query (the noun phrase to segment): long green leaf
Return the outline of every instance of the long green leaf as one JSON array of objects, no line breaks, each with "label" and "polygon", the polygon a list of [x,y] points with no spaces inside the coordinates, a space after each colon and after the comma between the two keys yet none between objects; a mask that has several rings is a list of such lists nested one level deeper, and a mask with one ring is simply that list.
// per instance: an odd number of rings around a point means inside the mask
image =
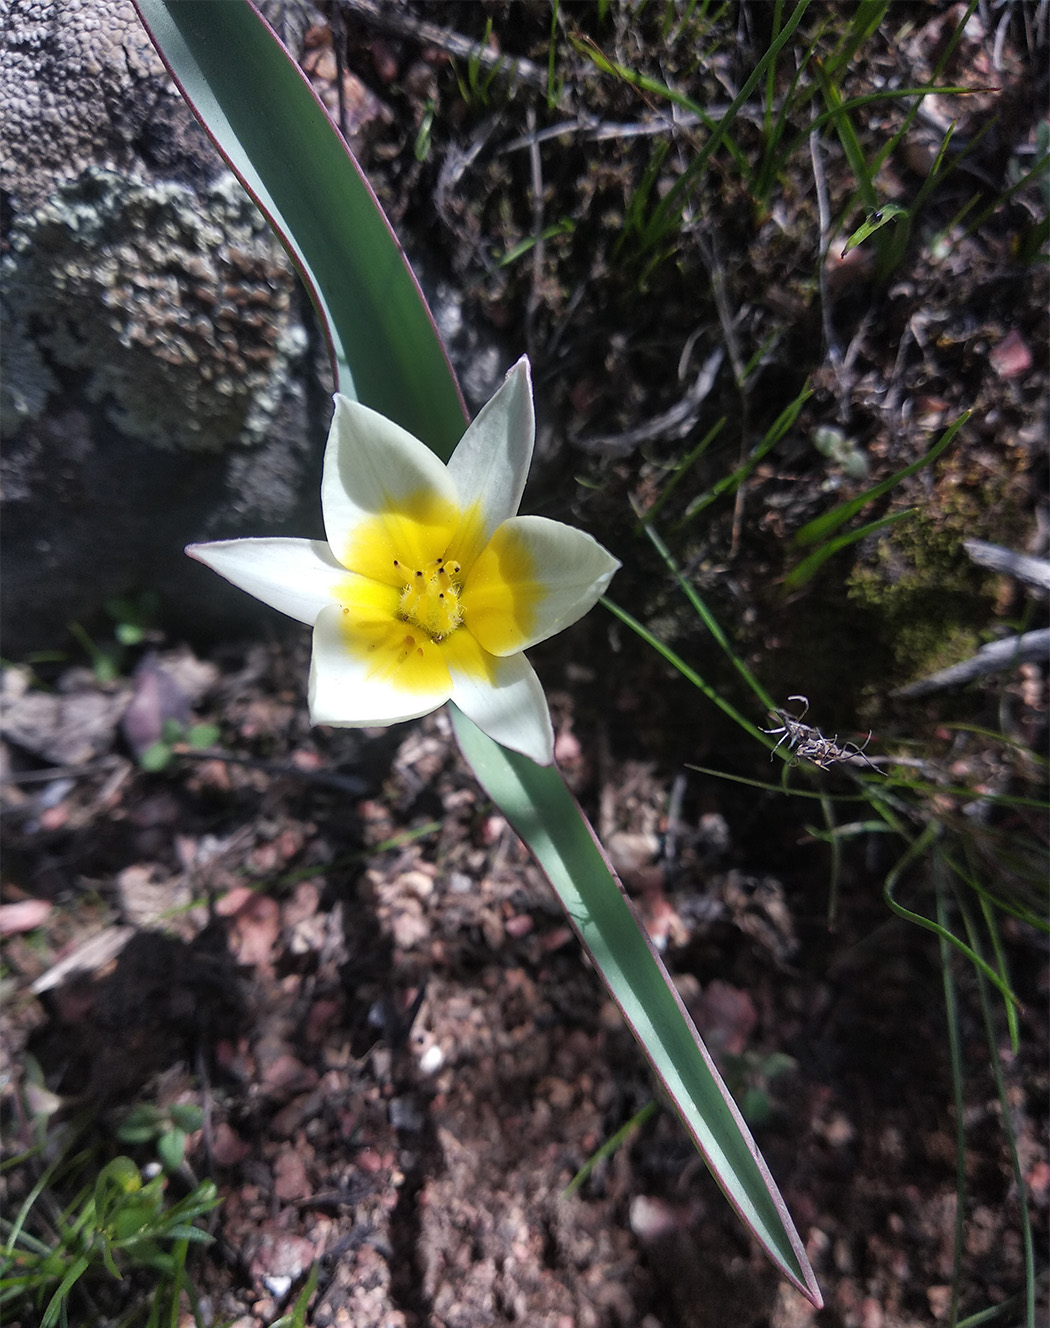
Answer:
[{"label": "long green leaf", "polygon": [[372,191],[330,118],[299,70],[262,18],[243,0],[136,0],[140,16],[179,88],[229,164],[271,222],[299,268],[330,337],[339,390],[400,423],[446,460],[464,430],[465,412],[445,352],[406,259]]},{"label": "long green leaf", "polygon": [[547,873],[566,912],[723,1191],[780,1269],[808,1297],[819,1303],[819,1291],[787,1209],[739,1111],[699,1037],[666,970],[560,774],[553,768],[544,768],[494,743],[452,706],[452,717],[457,739],[484,790],[494,799]]},{"label": "long green leaf", "polygon": [[[153,39],[197,115],[265,212],[303,270],[347,375],[352,374],[359,399],[402,423],[445,458],[462,432],[465,417],[450,368],[404,256],[361,173],[289,57],[246,0],[136,0]],[[495,745],[453,708],[457,736],[479,779],[515,825],[555,883],[587,948],[597,944],[596,962],[619,1000],[629,1002],[629,1021],[651,1056],[657,1055],[671,1095],[724,1189],[784,1274],[818,1307],[822,1299],[797,1234],[756,1147],[720,1081],[665,973],[598,848],[592,832],[556,770],[542,768]]]},{"label": "long green leaf", "polygon": [[844,548],[879,532],[914,514],[914,509],[906,509],[888,515],[830,540],[813,551],[785,576],[784,587],[787,591],[797,590],[810,581],[825,562]]},{"label": "long green leaf", "polygon": [[877,207],[877,195],[873,179],[852,121],[843,108],[844,100],[834,80],[827,75],[820,60],[814,59],[813,65],[830,111],[834,114],[834,126],[845,154],[856,178],[861,199],[869,211],[875,211]]}]

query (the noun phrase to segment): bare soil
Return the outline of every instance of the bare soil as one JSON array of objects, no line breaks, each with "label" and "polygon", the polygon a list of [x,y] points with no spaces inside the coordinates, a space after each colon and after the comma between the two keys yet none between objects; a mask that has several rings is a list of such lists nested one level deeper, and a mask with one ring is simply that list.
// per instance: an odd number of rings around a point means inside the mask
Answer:
[{"label": "bare soil", "polygon": [[[941,960],[935,938],[889,912],[881,891],[897,850],[874,833],[849,845],[835,875],[817,804],[692,770],[694,764],[776,786],[766,753],[600,609],[571,634],[534,652],[556,718],[558,763],[592,818],[751,1124],[805,1241],[827,1303],[820,1313],[776,1279],[663,1102],[568,1195],[566,1185],[657,1093],[644,1060],[581,952],[543,876],[464,766],[443,713],[381,732],[310,729],[304,704],[308,633],[276,622],[266,642],[176,644],[159,632],[112,683],[70,663],[4,671],[4,1108],[8,1157],[31,1145],[40,1111],[77,1125],[102,1158],[124,1151],[113,1130],[131,1103],[202,1103],[206,1118],[170,1193],[212,1175],[224,1199],[191,1270],[215,1324],[270,1325],[320,1263],[308,1324],[395,1328],[528,1324],[544,1328],[909,1328],[950,1321],[959,1183]],[[449,57],[432,43],[356,24],[352,5],[342,18],[348,73],[393,111],[360,146],[395,221],[456,289],[482,347],[529,344],[538,368],[542,444],[532,508],[584,523],[625,560],[616,595],[739,704],[751,704],[634,527],[631,503],[647,505],[675,463],[720,413],[735,421],[666,511],[677,518],[815,374],[800,425],[744,487],[683,532],[674,549],[750,664],[779,695],[806,688],[825,731],[940,762],[956,782],[995,780],[998,746],[956,742],[946,721],[1006,727],[1029,750],[1046,746],[1046,668],[1035,664],[911,708],[888,693],[934,663],[926,642],[897,630],[927,612],[919,594],[881,619],[837,577],[790,596],[781,589],[792,532],[855,488],[809,444],[814,428],[831,424],[864,446],[874,482],[917,457],[964,406],[977,416],[943,466],[890,501],[923,503],[934,549],[972,533],[1038,554],[1045,498],[1045,273],[1010,259],[1023,217],[960,242],[949,262],[913,253],[887,288],[868,272],[836,277],[837,361],[823,347],[819,298],[799,262],[798,235],[814,223],[812,194],[788,182],[779,206],[756,218],[728,182],[690,249],[647,275],[615,265],[613,240],[645,164],[632,141],[601,148],[577,140],[543,157],[545,218],[574,217],[574,240],[552,240],[540,265],[497,266],[492,256],[531,234],[528,155],[482,150],[451,184],[456,155],[566,114],[532,90],[464,104]],[[955,962],[964,1055],[960,1313],[1003,1307],[995,1323],[1022,1324],[1022,1201],[1044,1271],[1050,1204],[1045,1013],[1050,971],[1045,940],[1008,916],[1002,924],[1012,981],[1023,1004],[1017,1053],[997,1009],[993,1026],[1027,1193],[1016,1191],[972,968]],[[747,345],[774,339],[756,388],[743,393],[723,374],[691,432],[624,442],[624,435],[679,402],[724,331],[711,274],[721,264]],[[550,15],[528,6],[448,4],[408,12],[477,39],[491,16],[504,48],[544,65]],[[1012,583],[964,574],[951,591],[965,607],[963,630],[1045,623],[1045,608]],[[1038,57],[1019,20],[1005,33],[1003,134],[1022,142],[1035,118]],[[928,72],[949,11],[917,9],[906,43],[884,40],[856,80]],[[185,713],[219,726],[219,742],[150,774],[135,759],[163,718]],[[572,92],[610,123],[641,118],[649,103],[626,85],[603,88],[566,53]],[[79,1322],[111,1324],[136,1286],[95,1282]],[[792,787],[846,795],[848,773],[798,768]],[[31,1162],[2,1178],[9,1212],[38,1175]],[[1017,847],[1039,851],[1040,815],[1016,813]],[[604,38],[641,62],[643,22]],[[903,584],[919,552],[897,546],[890,584]],[[427,104],[437,107],[429,156],[414,151]],[[906,878],[912,907],[933,909],[919,869]],[[668,44],[664,78],[686,77],[682,47]],[[883,566],[872,543],[854,551],[856,568]],[[991,36],[967,56],[977,84]],[[831,192],[846,196],[841,159],[833,159]],[[724,50],[700,79],[733,72]],[[958,203],[938,196],[931,233]],[[698,322],[702,349],[677,365]],[[322,23],[310,39],[323,53],[333,30]],[[1013,791],[1040,793],[1039,771]]]}]

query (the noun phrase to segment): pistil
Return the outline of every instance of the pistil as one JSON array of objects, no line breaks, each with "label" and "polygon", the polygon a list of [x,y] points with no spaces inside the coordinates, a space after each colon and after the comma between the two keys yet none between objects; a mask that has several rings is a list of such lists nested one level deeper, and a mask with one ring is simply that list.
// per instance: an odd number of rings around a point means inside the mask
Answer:
[{"label": "pistil", "polygon": [[397,615],[400,620],[420,628],[436,643],[440,643],[462,624],[463,615],[460,603],[460,587],[457,579],[461,570],[459,562],[447,562],[441,557],[419,568],[413,568],[395,558],[394,565],[405,580]]}]

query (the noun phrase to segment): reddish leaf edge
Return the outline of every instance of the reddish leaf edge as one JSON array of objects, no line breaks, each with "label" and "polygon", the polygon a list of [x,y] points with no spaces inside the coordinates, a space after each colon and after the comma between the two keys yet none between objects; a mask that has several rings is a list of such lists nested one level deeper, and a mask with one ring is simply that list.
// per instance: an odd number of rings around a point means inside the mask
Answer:
[{"label": "reddish leaf edge", "polygon": [[[824,1307],[823,1297],[808,1257],[787,1205],[739,1108],[724,1082],[635,906],[584,811],[569,791],[579,815],[643,938],[660,975],[671,995],[702,1059],[734,1121],[764,1183],[782,1223],[792,1249],[806,1277],[803,1281],[786,1269],[777,1269],[818,1311]],[[675,1111],[727,1201],[750,1232],[751,1226],[743,1211],[712,1166],[706,1150],[685,1116]],[[605,984],[623,1017],[672,1103],[674,1099],[656,1063],[612,987]],[[590,949],[571,915],[569,920],[583,947],[590,954]]]}]

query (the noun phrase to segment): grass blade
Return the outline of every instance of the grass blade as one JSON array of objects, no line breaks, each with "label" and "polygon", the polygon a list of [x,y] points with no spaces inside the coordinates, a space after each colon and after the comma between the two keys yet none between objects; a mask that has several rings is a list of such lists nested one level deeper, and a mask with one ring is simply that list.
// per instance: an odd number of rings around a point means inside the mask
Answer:
[{"label": "grass blade", "polygon": [[809,0],[798,0],[796,7],[737,94],[693,161],[659,206],[654,220],[658,227],[665,228],[681,216],[687,196],[697,184],[711,156],[728,136],[729,131],[739,112],[763,78],[767,70],[777,59],[801,21],[809,4]]},{"label": "grass blade", "polygon": [[690,502],[683,516],[674,526],[674,530],[679,530],[724,494],[735,493],[767,454],[775,447],[794,425],[804,405],[814,391],[807,383],[797,396],[784,408],[746,458],[734,471],[724,477]]},{"label": "grass blade", "polygon": [[897,915],[933,933],[964,955],[979,973],[996,987],[1006,1003],[1020,1007],[1020,1001],[1011,988],[984,958],[959,937],[933,920],[906,907],[897,900],[894,894],[895,887],[905,867],[920,857],[935,842],[940,828],[932,822],[909,847],[885,879],[883,890],[883,897],[888,907]]},{"label": "grass blade", "polygon": [[837,552],[862,539],[879,532],[914,514],[914,509],[908,509],[886,516],[845,534],[835,537],[809,554],[784,577],[785,590],[791,591],[799,589],[812,579],[822,565]]},{"label": "grass blade", "polygon": [[[967,1184],[966,1170],[965,1121],[963,1083],[962,1039],[956,987],[952,967],[953,957],[951,947],[942,935],[938,940],[944,993],[956,1134],[956,1207],[953,1237],[953,1261],[949,1323],[957,1322],[964,1243],[964,1215]],[[948,933],[948,894],[941,860],[934,858],[937,922]]]},{"label": "grass blade", "polygon": [[[983,958],[977,973],[978,990],[989,1055],[989,1063],[995,1083],[1003,1130],[1005,1135],[1016,1189],[1019,1208],[1025,1282],[1023,1291],[1025,1310],[1024,1324],[1036,1323],[1035,1260],[1033,1236],[1027,1198],[1028,1192],[1024,1171],[1019,1154],[1013,1107],[1004,1077],[992,1007],[985,978]],[[962,904],[961,911],[969,939],[975,951],[980,955],[980,943],[968,909]]]}]

